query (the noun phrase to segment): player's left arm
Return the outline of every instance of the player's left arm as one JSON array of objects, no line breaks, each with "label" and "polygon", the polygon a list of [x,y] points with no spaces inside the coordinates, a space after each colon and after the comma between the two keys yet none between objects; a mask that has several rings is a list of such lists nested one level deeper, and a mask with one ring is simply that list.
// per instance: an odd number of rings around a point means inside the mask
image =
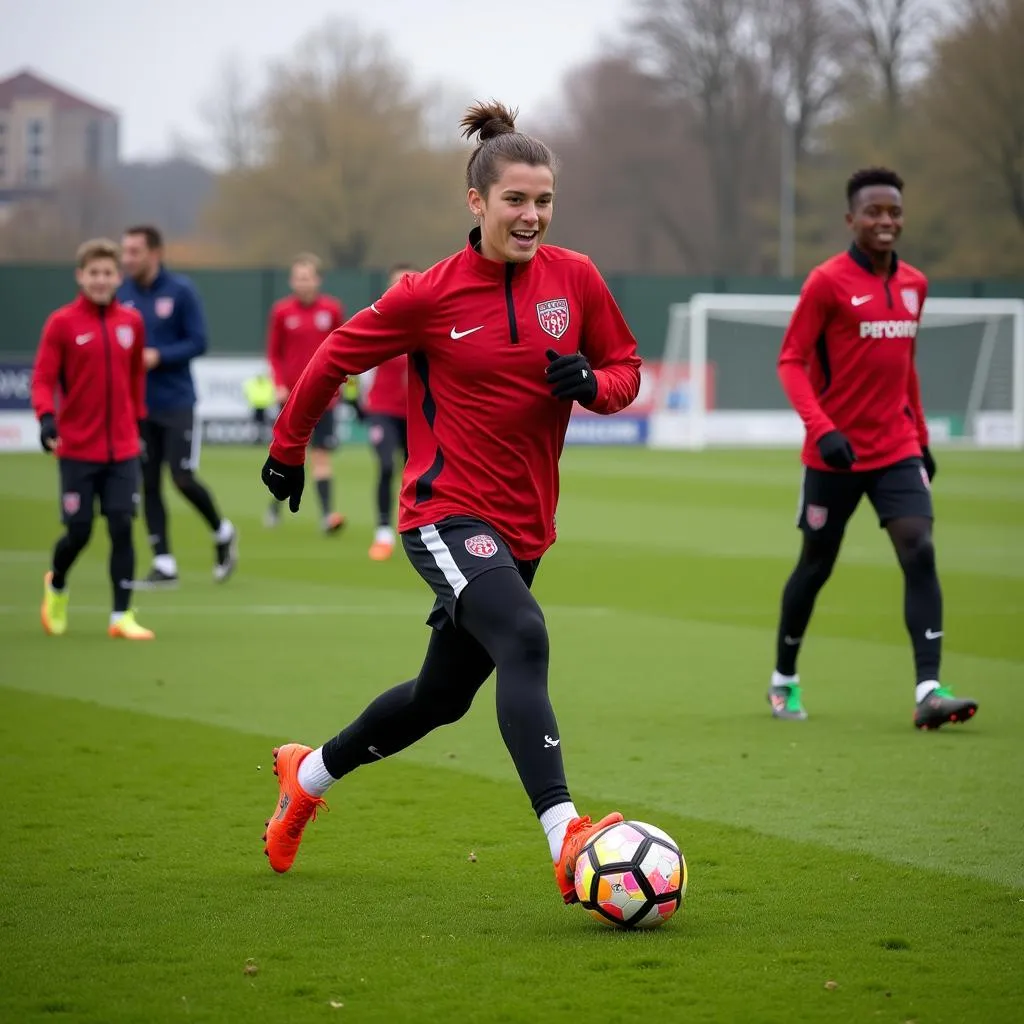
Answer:
[{"label": "player's left arm", "polygon": [[178,367],[186,365],[193,359],[203,355],[207,348],[207,327],[199,296],[190,282],[182,281],[176,299],[181,320],[181,337],[170,344],[160,346],[160,367]]},{"label": "player's left arm", "polygon": [[[921,396],[919,376],[916,367],[916,338],[912,341],[910,361],[908,371],[907,393],[908,405],[913,416],[929,479],[935,475],[935,462],[929,450],[929,434]],[[919,315],[919,324],[927,296],[927,287],[922,290]]]},{"label": "player's left arm", "polygon": [[586,407],[597,414],[613,414],[629,406],[639,394],[641,360],[637,353],[637,343],[623,315],[596,266],[588,260],[588,273],[584,293],[581,349],[591,364],[597,384],[597,396]]}]

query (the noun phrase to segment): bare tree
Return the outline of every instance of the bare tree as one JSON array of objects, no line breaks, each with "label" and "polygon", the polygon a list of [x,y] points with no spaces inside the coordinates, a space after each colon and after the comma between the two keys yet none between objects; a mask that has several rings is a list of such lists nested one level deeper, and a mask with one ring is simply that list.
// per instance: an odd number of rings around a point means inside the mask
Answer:
[{"label": "bare tree", "polygon": [[362,35],[349,23],[335,20],[309,35],[291,58],[272,67],[266,89],[246,115],[256,121],[260,134],[256,162],[242,165],[223,176],[210,209],[210,224],[246,258],[281,260],[299,248],[314,249],[335,266],[355,267],[403,258],[426,263],[449,251],[460,235],[459,159],[462,149],[436,150],[427,144],[423,101],[412,91],[404,73],[381,38]]},{"label": "bare tree", "polygon": [[710,176],[714,190],[716,269],[746,272],[757,268],[760,248],[752,209],[761,198],[775,192],[777,177],[778,132],[772,127],[777,121],[769,51],[759,33],[757,0],[638,0],[633,32],[643,57],[671,96],[691,104],[697,113]]},{"label": "bare tree", "polygon": [[909,80],[928,52],[939,21],[937,0],[835,0],[838,16],[847,20],[851,55],[865,62],[880,85],[890,113],[900,108]]},{"label": "bare tree", "polygon": [[949,144],[967,158],[979,186],[978,207],[990,207],[992,196],[998,196],[1003,207],[1024,231],[1024,0],[971,0],[957,26],[938,44],[934,69],[924,90],[929,113]]},{"label": "bare tree", "polygon": [[233,171],[251,167],[257,162],[261,147],[262,127],[256,105],[251,74],[247,72],[240,57],[233,55],[222,65],[214,91],[201,107],[201,116],[211,132],[215,163],[227,170]]}]

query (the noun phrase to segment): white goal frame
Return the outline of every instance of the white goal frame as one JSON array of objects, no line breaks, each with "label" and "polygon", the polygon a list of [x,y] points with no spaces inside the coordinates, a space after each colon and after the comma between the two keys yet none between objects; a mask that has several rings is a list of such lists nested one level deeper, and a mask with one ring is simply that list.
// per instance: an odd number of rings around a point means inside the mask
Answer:
[{"label": "white goal frame", "polygon": [[[797,303],[799,295],[698,293],[685,303],[670,304],[666,342],[648,426],[648,445],[653,448],[702,449],[717,442],[709,436],[706,388],[708,320],[714,313],[748,313],[791,314]],[[925,328],[932,317],[942,318],[941,327],[1009,317],[1012,322],[1012,379],[1011,384],[1012,424],[1009,438],[991,446],[1024,449],[1024,299],[927,298],[920,321]],[[964,418],[969,420],[978,412],[997,337],[989,324],[985,329]],[[795,413],[764,414],[779,417],[778,430],[768,429],[764,437],[751,436],[748,441],[721,442],[740,446],[762,444],[784,445],[796,439],[792,435],[797,425],[803,432]],[[673,368],[685,363],[689,365],[688,408],[682,413],[668,410],[668,400],[673,384]]]}]

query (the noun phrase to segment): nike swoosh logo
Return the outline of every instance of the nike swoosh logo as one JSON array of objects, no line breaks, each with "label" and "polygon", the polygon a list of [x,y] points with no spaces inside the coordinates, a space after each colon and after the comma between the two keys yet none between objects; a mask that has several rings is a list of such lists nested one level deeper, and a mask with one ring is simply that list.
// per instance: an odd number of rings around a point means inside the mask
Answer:
[{"label": "nike swoosh logo", "polygon": [[794,638],[787,635],[783,638],[785,644],[791,646],[795,646],[800,644],[802,639],[801,637]]},{"label": "nike swoosh logo", "polygon": [[450,338],[453,340],[457,340],[483,329],[484,324],[479,326],[465,331],[460,332],[453,326],[450,333]]},{"label": "nike swoosh logo", "polygon": [[77,345],[85,345],[92,339],[93,335],[90,331],[90,333],[83,334],[76,336],[75,341]]},{"label": "nike swoosh logo", "polygon": [[864,296],[855,296],[851,298],[851,304],[856,307],[862,305],[870,300],[874,296],[868,295]]},{"label": "nike swoosh logo", "polygon": [[284,474],[274,470],[268,468],[267,472],[269,476],[276,477],[274,476],[284,478]]},{"label": "nike swoosh logo", "polygon": [[547,735],[544,736],[545,741],[544,745],[545,749],[557,747],[560,743],[560,738],[553,738]]},{"label": "nike swoosh logo", "polygon": [[943,636],[943,631],[934,631],[930,629],[926,629],[924,635],[927,640],[934,640],[939,638]]},{"label": "nike swoosh logo", "polygon": [[369,308],[374,312],[379,315],[382,315],[380,310],[375,306],[375,303],[371,303]]}]

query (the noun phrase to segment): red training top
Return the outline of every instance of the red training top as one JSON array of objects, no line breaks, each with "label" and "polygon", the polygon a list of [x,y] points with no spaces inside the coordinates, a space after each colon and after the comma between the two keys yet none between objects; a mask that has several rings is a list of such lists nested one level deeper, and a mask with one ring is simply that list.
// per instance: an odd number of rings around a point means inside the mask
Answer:
[{"label": "red training top", "polygon": [[422,273],[405,275],[377,301],[334,332],[314,355],[281,411],[269,453],[286,464],[301,465],[315,423],[345,376],[357,374],[400,354],[410,353],[409,454],[401,489],[399,527],[404,531],[460,514],[480,518],[502,536],[516,558],[539,558],[555,539],[555,512],[559,490],[558,463],[573,403],[554,399],[545,377],[549,347],[561,354],[584,352],[596,373],[598,392],[591,409],[607,415],[625,408],[637,397],[640,379],[636,342],[599,272],[585,255],[545,244],[524,265],[487,260],[477,251],[480,229],[474,229],[465,248]]},{"label": "red training top", "polygon": [[785,334],[778,362],[778,375],[787,396],[807,427],[801,460],[808,467],[827,471],[815,443],[827,432],[838,429],[846,436],[858,458],[853,471],[873,470],[920,454],[929,441],[914,358],[920,317],[929,287],[926,276],[894,255],[888,277],[875,273],[866,255],[854,246],[817,266],[807,278]]},{"label": "red training top", "polygon": [[276,302],[270,312],[267,336],[267,354],[274,383],[290,390],[294,387],[306,365],[328,334],[344,322],[344,311],[340,302],[331,296],[319,295],[308,305],[302,303],[294,294]]},{"label": "red training top", "polygon": [[145,340],[143,319],[138,312],[115,301],[100,307],[81,295],[74,301],[54,311],[44,324],[32,375],[31,400],[37,419],[47,414],[56,414],[59,443],[55,453],[61,458],[98,462],[124,461],[139,456],[140,450],[138,422],[146,417],[145,393],[146,373],[142,357]]},{"label": "red training top", "polygon": [[377,367],[366,400],[366,411],[371,414],[392,416],[405,419],[407,415],[409,360],[404,354],[388,360]]}]

